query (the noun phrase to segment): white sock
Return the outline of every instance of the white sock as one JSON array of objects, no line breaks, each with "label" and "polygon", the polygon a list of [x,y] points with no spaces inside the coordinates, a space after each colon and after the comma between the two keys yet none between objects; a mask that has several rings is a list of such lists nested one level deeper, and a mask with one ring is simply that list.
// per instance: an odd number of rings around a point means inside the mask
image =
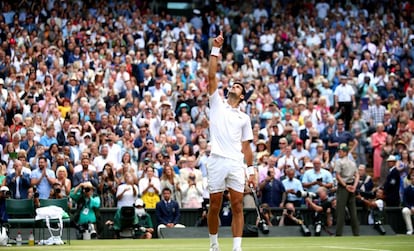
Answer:
[{"label": "white sock", "polygon": [[218,234],[209,234],[210,241],[210,245],[217,244],[218,246]]},{"label": "white sock", "polygon": [[234,237],[233,240],[233,249],[240,248],[242,243],[242,237]]}]

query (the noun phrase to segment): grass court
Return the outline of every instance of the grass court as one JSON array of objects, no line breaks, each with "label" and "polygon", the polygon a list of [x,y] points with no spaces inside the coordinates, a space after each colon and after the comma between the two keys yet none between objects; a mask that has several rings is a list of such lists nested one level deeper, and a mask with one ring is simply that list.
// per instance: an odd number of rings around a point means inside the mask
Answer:
[{"label": "grass court", "polygon": [[[331,251],[344,250],[375,251],[410,251],[414,250],[414,236],[396,235],[392,236],[379,236],[341,237],[287,237],[243,238],[243,251],[289,250],[290,251],[320,251],[324,250]],[[20,247],[13,246],[8,248],[4,247],[1,249],[8,250],[20,250],[75,251],[128,251],[126,250],[136,251],[208,251],[209,243],[208,237],[201,239],[164,239],[142,240],[125,239],[117,240],[72,240],[71,245],[53,246],[30,246],[24,245]],[[221,251],[232,251],[232,238],[221,238],[219,240]]]}]

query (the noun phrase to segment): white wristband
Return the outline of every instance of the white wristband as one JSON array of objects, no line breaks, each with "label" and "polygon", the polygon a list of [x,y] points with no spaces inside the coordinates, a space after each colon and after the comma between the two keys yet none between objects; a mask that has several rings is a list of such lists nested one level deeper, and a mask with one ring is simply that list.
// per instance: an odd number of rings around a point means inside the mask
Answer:
[{"label": "white wristband", "polygon": [[248,176],[253,175],[255,174],[254,169],[255,169],[254,166],[251,166],[247,167],[247,168],[246,172],[247,170],[247,174]]},{"label": "white wristband", "polygon": [[218,47],[212,47],[211,51],[211,55],[214,56],[218,57],[220,53],[220,48]]}]

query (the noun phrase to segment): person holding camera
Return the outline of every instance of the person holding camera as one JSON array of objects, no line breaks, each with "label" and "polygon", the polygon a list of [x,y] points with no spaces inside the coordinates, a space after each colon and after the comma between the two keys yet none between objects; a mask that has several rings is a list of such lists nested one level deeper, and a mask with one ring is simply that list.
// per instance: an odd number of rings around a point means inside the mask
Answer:
[{"label": "person holding camera", "polygon": [[345,143],[339,144],[338,154],[339,158],[335,163],[335,167],[336,177],[338,184],[336,200],[337,201],[336,216],[336,236],[342,236],[345,223],[346,211],[347,206],[350,214],[352,230],[354,236],[359,236],[359,224],[357,216],[356,202],[355,195],[356,188],[359,182],[360,177],[355,162],[351,161],[348,156],[349,147]]},{"label": "person holding camera", "polygon": [[63,188],[62,190],[62,185],[60,183],[56,182],[57,183],[54,183],[50,192],[49,199],[60,199],[66,197],[63,191],[65,190]]},{"label": "person holding camera", "polygon": [[[271,207],[266,203],[262,203],[260,207],[260,211],[262,218],[267,226],[275,226],[278,224],[277,219],[278,218],[274,216],[271,210]],[[259,221],[261,220],[258,216],[257,220],[256,225],[262,224],[264,224]]]},{"label": "person holding camera", "polygon": [[287,194],[287,197],[286,202],[292,203],[295,207],[300,207],[302,203],[302,198],[301,198],[297,196],[296,195],[298,191],[302,191],[304,190],[301,182],[296,178],[295,177],[295,172],[296,172],[294,168],[289,167],[286,171],[286,174],[287,178],[285,178],[282,182],[284,187]]},{"label": "person holding camera", "polygon": [[386,232],[382,225],[384,220],[384,208],[385,204],[384,199],[385,197],[383,188],[379,187],[381,188],[376,189],[375,194],[371,193],[360,193],[355,197],[359,200],[368,208],[369,208],[370,212],[368,218],[368,224],[373,225],[374,225],[374,228],[380,232],[383,236]]},{"label": "person holding camera", "polygon": [[[86,181],[79,184],[72,189],[70,193],[70,198],[77,203],[77,209],[73,218],[75,223],[78,228],[79,232],[83,232],[87,229],[92,229],[92,230],[96,229],[95,225],[97,224],[97,211],[100,207],[100,196],[94,196],[94,187],[90,181]],[[95,231],[91,231],[91,237],[93,233],[96,235]]]},{"label": "person holding camera", "polygon": [[[371,176],[368,174],[367,174],[365,165],[362,165],[362,164],[358,166],[358,170],[360,177],[360,178],[356,191],[366,193],[372,193],[374,187],[374,183]],[[361,206],[364,204],[360,201],[357,201],[357,206]]]},{"label": "person holding camera", "polygon": [[328,189],[332,188],[333,186],[333,178],[331,173],[322,167],[322,160],[317,157],[311,162],[305,163],[305,167],[306,166],[313,168],[306,171],[305,172],[302,178],[302,184],[305,189],[310,192],[316,193],[317,192],[319,187],[324,187]]},{"label": "person holding camera", "polygon": [[196,177],[195,173],[190,173],[188,176],[187,182],[183,182],[181,189],[183,197],[182,199],[183,207],[184,208],[201,208],[202,206],[204,189],[202,180],[197,180]]},{"label": "person holding camera", "polygon": [[303,224],[303,220],[301,219],[299,215],[296,214],[296,210],[294,204],[292,203],[286,203],[282,213],[282,217],[281,217],[279,222],[279,226],[292,226],[299,225]]},{"label": "person holding camera", "polygon": [[262,203],[266,203],[268,206],[273,207],[279,207],[283,208],[284,204],[286,200],[286,192],[282,182],[278,179],[275,179],[274,168],[269,168],[268,170],[267,177],[259,184],[259,188],[261,192],[262,198]]},{"label": "person holding camera", "polygon": [[332,226],[332,217],[333,207],[332,202],[328,196],[328,188],[320,186],[317,190],[316,196],[320,198],[316,199],[312,196],[308,196],[304,199],[307,205],[313,212],[313,224],[315,228],[315,235],[319,237],[321,230],[322,226],[324,228]]},{"label": "person holding camera", "polygon": [[134,203],[135,211],[137,218],[136,226],[138,227],[135,233],[136,237],[140,238],[141,239],[152,239],[153,234],[154,230],[152,221],[151,217],[145,210],[145,205],[142,199],[138,198]]}]

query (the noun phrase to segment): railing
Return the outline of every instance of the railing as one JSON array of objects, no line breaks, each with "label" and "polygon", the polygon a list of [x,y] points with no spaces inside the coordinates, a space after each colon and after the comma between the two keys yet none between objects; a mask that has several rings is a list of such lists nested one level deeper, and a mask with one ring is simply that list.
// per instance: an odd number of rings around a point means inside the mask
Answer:
[{"label": "railing", "polygon": [[[402,216],[401,212],[401,208],[395,207],[390,208],[386,208],[385,211],[386,215],[384,224],[390,225],[396,233],[400,234],[404,234],[406,231],[405,225]],[[181,223],[187,226],[194,226],[201,215],[201,211],[198,209],[180,209],[181,215]],[[255,208],[244,208],[245,222],[248,224],[255,224],[257,215]],[[114,215],[117,209],[115,208],[102,208],[101,213],[102,221],[105,222],[108,220],[113,220]],[[369,212],[363,208],[358,208],[358,213],[359,221],[361,225],[368,225],[368,216]],[[312,211],[306,208],[297,208],[297,210],[300,210],[303,216],[306,223],[311,224],[312,222]],[[151,216],[155,226],[157,222],[156,220],[155,209],[147,209],[147,211]],[[104,238],[112,238],[112,233],[106,228],[104,228],[102,236]],[[271,212],[275,215],[282,215],[282,209],[278,208],[273,208]]]},{"label": "railing", "polygon": [[[390,208],[385,208],[385,223],[391,226],[395,233],[400,234],[405,234],[406,228],[402,216],[401,212],[401,208],[395,207]],[[102,232],[101,230],[101,238],[108,239],[113,238],[113,232],[107,227],[103,224],[108,220],[113,220],[117,208],[100,208]],[[180,209],[181,215],[181,223],[189,227],[194,227],[201,214],[200,209]],[[246,224],[255,224],[256,220],[256,211],[253,207],[244,209],[245,219]],[[361,225],[368,225],[368,216],[369,212],[362,208],[358,208],[358,213],[359,221]],[[300,210],[302,215],[304,219],[307,224],[312,224],[312,212],[306,208],[297,208],[297,210]],[[157,224],[155,209],[147,209],[147,212],[151,215],[154,226],[154,228]],[[282,209],[278,208],[272,208],[272,213],[277,216],[282,214]],[[13,223],[12,228],[20,227],[24,227],[14,224]],[[74,234],[75,230],[71,232]],[[158,236],[154,236],[155,238]]]}]

